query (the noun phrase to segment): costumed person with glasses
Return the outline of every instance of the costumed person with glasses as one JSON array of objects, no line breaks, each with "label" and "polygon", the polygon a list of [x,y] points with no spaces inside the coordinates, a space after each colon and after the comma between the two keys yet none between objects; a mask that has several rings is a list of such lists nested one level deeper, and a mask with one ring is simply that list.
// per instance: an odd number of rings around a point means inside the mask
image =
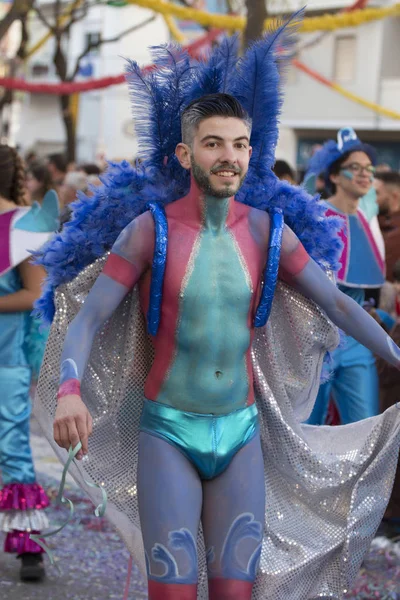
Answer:
[{"label": "costumed person with glasses", "polygon": [[4,552],[15,553],[21,560],[21,580],[41,580],[45,574],[42,557],[43,549],[29,537],[31,533],[39,534],[47,525],[47,518],[44,511],[49,501],[44,490],[37,482],[31,453],[29,428],[31,411],[30,388],[33,377],[37,376],[44,350],[45,337],[30,314],[35,300],[40,296],[44,272],[43,267],[31,264],[30,251],[38,250],[57,228],[58,202],[54,192],[48,192],[40,205],[27,206],[25,198],[25,171],[23,163],[15,149],[4,145],[0,145],[0,379],[0,475],[2,482],[0,493],[0,530],[6,533]]},{"label": "costumed person with glasses", "polygon": [[[362,307],[365,299],[365,289],[379,289],[385,282],[385,261],[366,215],[359,207],[360,199],[365,196],[373,185],[375,157],[374,148],[360,141],[352,128],[344,128],[338,132],[337,142],[330,140],[312,158],[305,178],[306,182],[322,173],[325,173],[326,187],[332,194],[325,202],[327,208],[326,215],[338,217],[342,223],[340,234],[343,245],[337,277],[339,288]],[[338,410],[342,424],[352,423],[379,413],[379,384],[374,354],[354,337],[347,335],[333,355],[333,376],[320,387],[316,402],[308,423],[316,425],[325,423],[331,394]]]},{"label": "costumed person with glasses", "polygon": [[[140,569],[147,573],[149,600],[294,599],[341,597],[360,566],[388,500],[400,441],[400,411],[395,407],[375,419],[332,431],[300,424],[311,412],[318,386],[324,353],[337,345],[338,335],[334,322],[398,367],[400,351],[377,323],[352,299],[340,292],[321,267],[334,267],[340,247],[338,218],[324,218],[324,209],[301,189],[279,181],[273,172],[281,97],[278,66],[290,50],[293,21],[265,37],[239,58],[237,38],[224,39],[205,62],[195,62],[177,45],[152,48],[155,69],[145,75],[133,61],[128,70],[142,159],[135,169],[126,162],[112,165],[103,188],[74,206],[70,225],[44,250],[41,261],[49,271],[47,289],[37,308],[53,322],[39,385],[35,413],[63,462],[71,445],[83,460],[70,471],[97,502],[98,495],[89,484],[104,486],[108,495],[107,515],[119,529]],[[60,385],[53,375],[61,367]]]}]

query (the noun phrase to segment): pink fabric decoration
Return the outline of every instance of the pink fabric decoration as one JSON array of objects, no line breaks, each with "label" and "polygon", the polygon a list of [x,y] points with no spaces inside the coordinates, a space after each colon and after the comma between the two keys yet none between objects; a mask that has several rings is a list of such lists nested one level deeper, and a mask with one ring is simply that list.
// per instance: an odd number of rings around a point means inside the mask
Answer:
[{"label": "pink fabric decoration", "polygon": [[49,504],[49,500],[45,491],[38,483],[29,484],[13,483],[4,486],[2,490],[0,490],[0,511],[11,510],[25,510],[36,509],[40,510],[46,508]]},{"label": "pink fabric decoration", "polygon": [[69,379],[60,385],[57,395],[58,400],[66,396],[71,395],[76,395],[81,396],[80,383],[78,379]]},{"label": "pink fabric decoration", "polygon": [[31,533],[40,534],[40,532],[34,531],[30,532],[12,531],[7,534],[5,541],[4,547],[4,551],[8,553],[15,553],[19,554],[28,553],[33,553],[37,554],[45,552],[37,543],[30,539]]}]

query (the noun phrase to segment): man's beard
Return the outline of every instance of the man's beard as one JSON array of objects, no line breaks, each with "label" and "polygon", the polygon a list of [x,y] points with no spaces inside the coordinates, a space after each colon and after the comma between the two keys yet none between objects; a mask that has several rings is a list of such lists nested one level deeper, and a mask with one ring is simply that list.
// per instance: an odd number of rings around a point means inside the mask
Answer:
[{"label": "man's beard", "polygon": [[218,170],[233,170],[239,174],[237,185],[226,182],[225,188],[219,189],[214,188],[210,180],[210,176],[197,164],[192,153],[191,158],[191,172],[200,190],[207,195],[218,198],[226,198],[235,195],[241,187],[246,174],[242,175],[241,170],[239,172],[238,168],[231,165],[219,165]]}]

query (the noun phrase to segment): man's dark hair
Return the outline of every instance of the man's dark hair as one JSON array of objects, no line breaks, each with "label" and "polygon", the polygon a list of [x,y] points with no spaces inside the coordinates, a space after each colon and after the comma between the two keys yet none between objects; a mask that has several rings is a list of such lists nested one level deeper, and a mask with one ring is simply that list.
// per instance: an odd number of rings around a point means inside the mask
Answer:
[{"label": "man's dark hair", "polygon": [[330,175],[337,175],[340,171],[342,166],[353,151],[350,151],[345,153],[330,166],[324,175],[325,183],[325,188],[329,195],[334,195],[336,192],[336,186],[330,179]]},{"label": "man's dark hair", "polygon": [[293,170],[286,161],[282,160],[278,160],[277,159],[273,168],[273,171],[278,178],[281,179],[286,176],[290,177],[293,180],[295,180],[295,174]]},{"label": "man's dark hair", "polygon": [[192,145],[194,135],[200,124],[204,120],[215,116],[230,117],[236,118],[244,121],[250,132],[251,128],[251,120],[248,114],[236,98],[228,94],[222,93],[210,94],[201,97],[191,102],[184,110],[181,117],[182,137],[183,144]]},{"label": "man's dark hair", "polygon": [[400,187],[400,173],[399,173],[395,171],[390,171],[388,172],[380,172],[375,174],[375,178],[380,180],[381,181],[385,184]]},{"label": "man's dark hair", "polygon": [[53,163],[56,168],[60,171],[64,173],[66,173],[68,164],[66,158],[63,154],[59,153],[55,153],[54,154],[50,154],[47,158],[49,162]]},{"label": "man's dark hair", "polygon": [[80,166],[80,170],[84,171],[87,175],[101,175],[101,170],[100,168],[97,164],[93,163],[85,163]]}]

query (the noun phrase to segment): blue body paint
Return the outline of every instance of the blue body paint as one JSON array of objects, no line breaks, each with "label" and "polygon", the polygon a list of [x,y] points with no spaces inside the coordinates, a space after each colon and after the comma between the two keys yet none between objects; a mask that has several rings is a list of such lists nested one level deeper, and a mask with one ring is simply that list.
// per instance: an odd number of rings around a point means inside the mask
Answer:
[{"label": "blue body paint", "polygon": [[163,564],[165,568],[164,573],[160,576],[153,575],[151,571],[149,559],[146,552],[146,565],[149,578],[156,581],[169,584],[173,583],[188,584],[195,584],[197,581],[197,550],[196,543],[190,531],[183,527],[182,529],[170,532],[168,538],[168,544],[171,550],[179,551],[182,550],[186,553],[189,559],[190,570],[185,576],[180,575],[176,560],[171,552],[162,544],[158,543],[154,545],[151,551],[152,558],[154,562]]},{"label": "blue body paint", "polygon": [[[263,525],[258,521],[256,521],[252,513],[243,513],[234,520],[228,532],[221,554],[221,568],[222,576],[227,579],[235,579],[251,581],[255,580],[257,570],[261,552],[261,547],[263,535]],[[237,557],[240,556],[238,549],[242,541],[249,538],[255,540],[259,543],[256,549],[251,556],[246,569],[240,564]]]}]

